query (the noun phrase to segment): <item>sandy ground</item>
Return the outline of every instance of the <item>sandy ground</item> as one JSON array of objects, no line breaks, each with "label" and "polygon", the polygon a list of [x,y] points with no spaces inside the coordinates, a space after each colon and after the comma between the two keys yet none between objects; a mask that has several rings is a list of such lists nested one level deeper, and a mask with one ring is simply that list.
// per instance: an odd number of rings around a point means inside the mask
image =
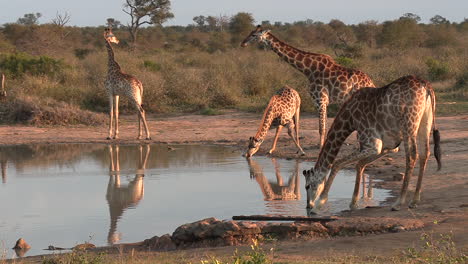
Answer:
[{"label": "sandy ground", "polygon": [[[402,250],[421,244],[420,237],[423,231],[448,234],[452,231],[454,241],[458,248],[468,252],[468,115],[437,117],[436,122],[441,132],[443,157],[443,169],[437,173],[435,159],[431,155],[423,183],[422,200],[418,208],[411,210],[405,208],[398,212],[390,211],[389,202],[382,208],[362,209],[351,212],[343,212],[343,216],[364,217],[389,217],[416,218],[422,220],[427,225],[423,230],[375,235],[331,238],[312,241],[281,242],[275,246],[279,250],[276,255],[276,259],[288,261],[311,259],[322,259],[341,255],[378,256],[394,256],[400,254]],[[229,111],[219,116],[183,115],[167,117],[149,116],[149,122],[153,143],[159,142],[171,144],[180,143],[209,143],[234,145],[245,150],[248,137],[255,135],[261,115]],[[19,126],[0,126],[0,145],[43,143],[107,143],[107,126],[98,127],[41,127]],[[366,172],[385,180],[380,184],[398,194],[402,182],[394,180],[394,176],[404,171],[404,149],[398,153],[390,155],[370,165]],[[318,154],[318,126],[317,117],[304,114],[301,118],[301,144],[308,155],[304,159],[314,161]],[[136,116],[123,116],[120,128],[120,143],[139,143],[137,139]],[[285,158],[298,158],[295,147],[284,130],[277,147],[277,151],[274,156]],[[202,255],[209,253],[216,254],[232,254],[233,248],[199,249],[192,250],[187,254]],[[264,155],[271,145],[274,131],[269,131],[268,138],[257,155]],[[348,153],[354,146],[355,136],[350,136],[348,145],[343,148],[343,153]],[[414,189],[417,176],[413,176],[410,190]],[[149,239],[154,234],[148,234]]]}]

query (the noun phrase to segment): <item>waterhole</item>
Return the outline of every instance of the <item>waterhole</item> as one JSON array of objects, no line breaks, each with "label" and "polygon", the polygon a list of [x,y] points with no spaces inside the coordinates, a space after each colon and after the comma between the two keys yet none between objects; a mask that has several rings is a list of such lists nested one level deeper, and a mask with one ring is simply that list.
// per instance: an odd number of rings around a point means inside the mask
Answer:
[{"label": "waterhole", "polygon": [[[15,252],[11,249],[18,238],[23,237],[32,247],[29,251],[20,253],[26,256],[51,253],[44,250],[50,245],[58,247],[69,247],[86,242],[101,246],[117,243],[135,242],[172,232],[180,225],[209,217],[228,220],[234,215],[269,214],[296,215],[306,215],[306,208],[303,169],[309,169],[314,163],[302,161],[278,159],[256,156],[249,160],[245,159],[236,148],[211,145],[115,145],[90,144],[57,144],[53,145],[29,145],[0,147],[0,160],[2,171],[2,182],[0,186],[0,248],[7,258],[15,257]],[[348,208],[354,185],[355,171],[344,170],[337,175],[329,195],[329,201],[324,214],[333,214]],[[365,205],[376,205],[390,195],[388,191],[372,188],[372,180],[366,177],[361,202]]]}]

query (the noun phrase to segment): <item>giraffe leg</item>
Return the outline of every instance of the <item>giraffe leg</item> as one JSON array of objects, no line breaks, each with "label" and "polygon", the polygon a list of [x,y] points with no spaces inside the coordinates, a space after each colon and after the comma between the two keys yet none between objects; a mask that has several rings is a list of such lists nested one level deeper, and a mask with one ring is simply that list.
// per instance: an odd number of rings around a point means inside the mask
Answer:
[{"label": "giraffe leg", "polygon": [[146,140],[151,140],[150,134],[146,119],[146,115],[144,110],[141,106],[140,109],[141,107],[140,116],[140,117],[143,122],[143,125],[145,129],[146,136]]},{"label": "giraffe leg", "polygon": [[112,138],[113,120],[114,115],[113,112],[114,109],[113,104],[114,98],[111,94],[109,97],[109,107],[110,105],[109,112],[109,128],[108,135],[107,139],[110,140]]},{"label": "giraffe leg", "polygon": [[401,205],[405,203],[409,182],[413,172],[416,159],[417,159],[417,147],[415,138],[416,137],[412,136],[405,139],[404,143],[406,155],[406,168],[403,182],[399,198],[397,200],[392,206],[392,210],[397,211],[401,209]]},{"label": "giraffe leg", "polygon": [[412,200],[409,205],[410,208],[415,208],[420,201],[420,197],[422,185],[422,181],[424,174],[428,158],[429,158],[430,152],[429,144],[430,140],[430,136],[432,125],[432,108],[428,108],[425,113],[421,121],[418,132],[418,139],[417,146],[418,144],[419,164],[419,172],[418,179],[414,196]]},{"label": "giraffe leg", "polygon": [[276,159],[273,158],[271,159],[275,169],[275,174],[277,181],[277,183],[279,186],[283,186],[284,184],[283,178],[282,178],[280,170],[280,167]]},{"label": "giraffe leg", "polygon": [[[294,117],[294,124],[295,140],[294,142],[298,148],[299,149],[297,153],[301,152],[301,156],[307,155],[306,154],[304,151],[300,146],[299,129],[300,110],[300,106],[299,106],[296,111],[296,113]],[[291,134],[290,136],[292,137]],[[294,138],[293,139],[294,141]]]},{"label": "giraffe leg", "polygon": [[[145,113],[145,111],[142,106],[142,101],[141,96],[136,95],[138,96],[134,97],[134,104],[138,112],[138,115],[139,121],[141,120],[145,129],[146,137],[147,141],[151,139],[150,134],[147,123]],[[140,129],[140,123],[139,126],[139,133],[137,139],[141,139],[142,133]]]},{"label": "giraffe leg", "polygon": [[116,95],[114,98],[115,98],[114,108],[115,108],[114,112],[115,116],[115,126],[114,139],[118,139],[119,137],[119,107],[118,109],[119,101],[119,96]]},{"label": "giraffe leg", "polygon": [[288,134],[291,138],[295,144],[298,149],[297,153],[301,152],[302,155],[305,155],[305,153],[298,143],[294,133],[292,132],[296,129],[293,126],[295,125],[290,122],[287,126],[288,130]]},{"label": "giraffe leg", "polygon": [[274,141],[272,147],[269,151],[268,154],[272,154],[273,152],[276,148],[277,141],[280,133],[283,127],[282,125],[278,125],[274,139]]},{"label": "giraffe leg", "polygon": [[108,148],[110,160],[109,170],[110,174],[114,174],[113,173],[115,169],[113,153],[113,147],[110,143],[108,146]]},{"label": "giraffe leg", "polygon": [[327,107],[328,103],[323,100],[321,100],[319,104],[319,127],[320,143],[320,147],[322,147],[325,141],[326,133],[327,113]]}]

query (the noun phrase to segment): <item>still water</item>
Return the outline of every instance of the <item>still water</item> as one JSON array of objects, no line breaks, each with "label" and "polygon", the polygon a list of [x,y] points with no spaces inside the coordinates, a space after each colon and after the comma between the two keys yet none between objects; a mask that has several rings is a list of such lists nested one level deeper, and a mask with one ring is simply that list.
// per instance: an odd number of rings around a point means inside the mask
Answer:
[{"label": "still water", "polygon": [[[229,219],[234,215],[267,214],[306,215],[302,170],[310,168],[313,163],[256,156],[249,161],[242,157],[240,152],[231,147],[206,145],[116,145],[85,144],[58,144],[54,145],[33,145],[0,147],[0,160],[2,171],[2,182],[0,186],[0,249],[9,258],[14,257],[14,251],[10,250],[18,238],[23,237],[32,247],[25,256],[50,253],[42,249],[49,246],[70,247],[88,241],[99,246],[117,243],[135,242],[174,231],[180,225],[208,217]],[[354,184],[354,171],[343,170],[336,178],[329,194],[329,203],[323,214],[336,213],[348,207]],[[361,205],[376,205],[390,195],[387,190],[373,189],[368,178]]]}]

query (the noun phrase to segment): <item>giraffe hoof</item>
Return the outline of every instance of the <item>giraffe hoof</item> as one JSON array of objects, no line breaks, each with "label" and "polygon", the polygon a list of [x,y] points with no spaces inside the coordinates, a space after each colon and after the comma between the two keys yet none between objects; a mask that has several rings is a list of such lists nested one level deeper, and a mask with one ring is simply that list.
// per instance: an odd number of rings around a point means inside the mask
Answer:
[{"label": "giraffe hoof", "polygon": [[418,206],[417,201],[413,201],[409,203],[408,207],[412,209],[419,207]]},{"label": "giraffe hoof", "polygon": [[400,206],[392,206],[391,211],[400,211]]},{"label": "giraffe hoof", "polygon": [[111,137],[108,137],[105,139],[110,140],[111,140]]},{"label": "giraffe hoof", "polygon": [[146,140],[151,140],[151,137],[147,137]]}]

